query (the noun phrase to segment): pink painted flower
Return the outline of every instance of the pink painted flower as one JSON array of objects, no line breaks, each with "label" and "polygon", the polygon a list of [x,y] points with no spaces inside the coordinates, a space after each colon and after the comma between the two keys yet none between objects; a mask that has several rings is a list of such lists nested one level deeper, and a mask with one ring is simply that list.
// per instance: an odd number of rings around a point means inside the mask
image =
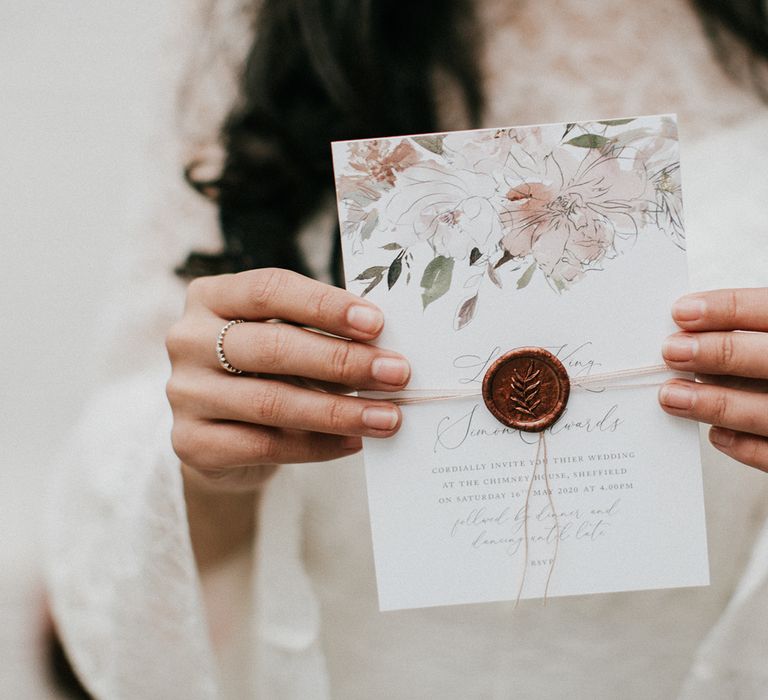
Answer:
[{"label": "pink painted flower", "polygon": [[605,143],[604,148],[559,147],[543,157],[507,164],[508,187],[506,211],[502,218],[506,232],[501,243],[504,250],[514,258],[532,257],[537,266],[558,289],[563,289],[584,275],[587,270],[599,267],[603,259],[614,256],[617,238],[637,235],[636,217],[642,209],[643,195],[646,189],[646,175],[637,167],[622,168],[622,152]]}]

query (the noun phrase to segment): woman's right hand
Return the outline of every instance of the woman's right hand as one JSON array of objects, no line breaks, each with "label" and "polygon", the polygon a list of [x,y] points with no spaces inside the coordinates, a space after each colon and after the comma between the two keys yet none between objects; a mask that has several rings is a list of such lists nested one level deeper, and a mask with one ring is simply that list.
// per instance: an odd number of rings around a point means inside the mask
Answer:
[{"label": "woman's right hand", "polygon": [[[352,389],[399,391],[409,380],[410,368],[404,357],[368,344],[382,331],[384,320],[381,311],[372,304],[348,292],[283,269],[261,269],[232,274],[199,278],[189,284],[184,315],[168,332],[166,344],[173,371],[166,390],[173,412],[172,446],[184,465],[202,477],[211,486],[228,490],[256,489],[278,464],[330,460],[360,450],[360,436],[387,437],[396,433],[402,417],[393,403],[350,396],[301,386],[290,378],[300,378]],[[244,319],[248,322],[232,326],[225,335],[224,352],[229,363],[247,374],[237,375],[226,372],[217,361],[216,341],[219,331],[230,319]],[[342,337],[332,337],[299,326],[307,326]]]}]

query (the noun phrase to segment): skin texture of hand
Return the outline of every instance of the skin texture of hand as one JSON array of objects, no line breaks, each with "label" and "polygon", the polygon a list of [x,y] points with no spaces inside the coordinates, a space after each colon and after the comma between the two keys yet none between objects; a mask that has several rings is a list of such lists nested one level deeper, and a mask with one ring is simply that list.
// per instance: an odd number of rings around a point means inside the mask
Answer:
[{"label": "skin texture of hand", "polygon": [[676,379],[666,382],[659,391],[659,399],[664,410],[671,414],[710,424],[709,439],[715,447],[736,460],[768,472],[768,288],[728,289],[697,293],[683,297],[674,304],[672,311],[673,318],[682,331],[667,338],[661,351],[669,368],[698,374],[698,382]]},{"label": "skin texture of hand", "polygon": [[[353,389],[397,391],[406,386],[411,370],[404,357],[369,344],[382,330],[384,319],[378,307],[350,293],[283,269],[260,269],[235,274],[195,279],[189,286],[184,315],[169,331],[165,342],[173,371],[165,389],[174,414],[172,444],[183,465],[186,480],[218,491],[256,490],[279,464],[331,460],[360,450],[361,436],[388,437],[397,431],[402,417],[398,408],[392,403],[343,395]],[[229,362],[246,373],[241,375],[229,374],[219,365],[215,349],[217,334],[229,319],[244,319],[248,322],[232,326],[225,335],[224,352]]]}]

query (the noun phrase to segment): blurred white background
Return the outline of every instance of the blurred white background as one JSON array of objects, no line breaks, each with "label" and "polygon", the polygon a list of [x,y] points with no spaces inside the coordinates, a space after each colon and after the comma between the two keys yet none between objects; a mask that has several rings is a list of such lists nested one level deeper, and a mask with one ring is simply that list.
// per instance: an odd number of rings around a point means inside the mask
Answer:
[{"label": "blurred white background", "polygon": [[[125,3],[114,0],[0,0],[0,208],[2,212],[1,299],[3,338],[0,360],[2,395],[0,494],[0,697],[47,697],[45,678],[33,669],[39,646],[41,598],[35,532],[51,456],[68,432],[84,402],[108,370],[99,355],[103,299],[119,298],[120,268],[115,254],[125,249],[126,224],[146,197],[146,172],[153,167],[148,135],[156,131],[157,121],[171,118],[175,66],[166,67],[162,59],[177,32],[183,9],[173,0]],[[110,311],[119,320],[120,307]]]}]

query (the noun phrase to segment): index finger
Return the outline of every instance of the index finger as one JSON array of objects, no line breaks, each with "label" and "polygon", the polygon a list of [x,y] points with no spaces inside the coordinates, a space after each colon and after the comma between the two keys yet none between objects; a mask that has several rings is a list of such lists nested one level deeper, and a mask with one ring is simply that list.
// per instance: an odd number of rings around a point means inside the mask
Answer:
[{"label": "index finger", "polygon": [[189,292],[199,294],[202,302],[222,319],[240,318],[253,321],[278,319],[314,327],[333,334],[355,339],[370,340],[379,335],[384,323],[383,314],[376,306],[347,291],[325,284],[291,271],[277,268],[265,268],[195,280],[198,290]]},{"label": "index finger", "polygon": [[768,288],[744,288],[742,289],[724,289],[695,293],[679,298],[672,307],[672,317],[682,329],[693,331],[729,330],[760,331],[768,331]]}]

